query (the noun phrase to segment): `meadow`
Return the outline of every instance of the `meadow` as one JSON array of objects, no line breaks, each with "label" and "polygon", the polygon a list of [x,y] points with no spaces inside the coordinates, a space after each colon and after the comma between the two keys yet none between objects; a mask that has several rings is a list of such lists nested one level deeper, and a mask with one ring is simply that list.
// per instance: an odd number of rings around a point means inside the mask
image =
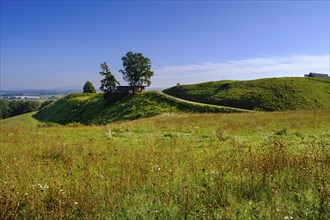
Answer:
[{"label": "meadow", "polygon": [[63,125],[39,122],[33,118],[31,113],[7,119],[1,121],[0,146],[0,219],[330,219],[330,213],[330,143],[330,114],[329,110],[311,111],[262,112],[221,114],[164,114],[154,117],[124,122],[116,122],[111,124],[86,126],[78,123]]}]

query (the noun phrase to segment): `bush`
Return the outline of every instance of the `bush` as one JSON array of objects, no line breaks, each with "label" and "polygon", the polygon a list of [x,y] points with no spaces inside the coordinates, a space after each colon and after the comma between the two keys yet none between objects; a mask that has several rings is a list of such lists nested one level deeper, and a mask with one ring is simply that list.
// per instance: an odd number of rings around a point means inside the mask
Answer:
[{"label": "bush", "polygon": [[91,82],[88,81],[84,84],[83,89],[83,93],[96,93],[96,89],[95,88]]}]

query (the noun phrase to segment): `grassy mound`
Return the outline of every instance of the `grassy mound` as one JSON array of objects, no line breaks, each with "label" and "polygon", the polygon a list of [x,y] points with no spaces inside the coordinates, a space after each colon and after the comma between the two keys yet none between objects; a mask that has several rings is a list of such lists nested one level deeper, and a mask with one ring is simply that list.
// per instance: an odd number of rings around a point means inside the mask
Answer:
[{"label": "grassy mound", "polygon": [[85,124],[105,124],[110,122],[126,120],[130,120],[152,116],[167,113],[194,112],[194,113],[231,112],[240,112],[240,110],[230,108],[189,103],[183,102],[156,92],[147,92],[139,94],[131,95],[114,94],[106,100],[103,98],[103,94],[88,94],[84,93],[74,94],[70,94],[55,102],[38,112],[34,117],[39,120],[65,124],[77,122]]},{"label": "grassy mound", "polygon": [[330,79],[310,78],[265,78],[267,79],[262,79],[246,81],[218,81],[189,85],[184,85],[176,86],[165,90],[162,92],[184,99],[199,102],[233,107],[247,109],[259,109],[268,111],[285,110],[330,109]]}]

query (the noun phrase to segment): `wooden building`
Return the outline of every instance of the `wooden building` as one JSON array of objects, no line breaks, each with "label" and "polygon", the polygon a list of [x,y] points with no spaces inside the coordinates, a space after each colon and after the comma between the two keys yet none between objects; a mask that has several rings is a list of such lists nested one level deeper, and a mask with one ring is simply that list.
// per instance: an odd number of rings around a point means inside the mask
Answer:
[{"label": "wooden building", "polygon": [[144,91],[145,91],[145,86],[117,86],[117,93],[126,94],[140,93]]},{"label": "wooden building", "polygon": [[323,78],[327,78],[330,76],[327,74],[318,73],[310,72],[309,74],[305,74],[304,77],[312,77]]}]

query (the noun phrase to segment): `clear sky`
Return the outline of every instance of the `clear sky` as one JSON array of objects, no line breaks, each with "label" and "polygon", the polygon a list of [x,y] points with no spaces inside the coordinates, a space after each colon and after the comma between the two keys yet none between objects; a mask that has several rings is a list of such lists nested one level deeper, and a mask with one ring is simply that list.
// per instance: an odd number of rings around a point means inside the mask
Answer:
[{"label": "clear sky", "polygon": [[226,79],[251,79],[268,77],[299,76],[311,72],[329,73],[329,1],[166,1],[1,1],[1,89],[38,89],[82,86],[87,81],[91,81],[96,87],[100,86],[100,63],[105,61],[121,84],[125,84],[119,71],[122,67],[121,57],[128,51],[140,52],[150,59],[155,76],[151,79],[153,87],[169,87],[179,83],[183,84]]}]

